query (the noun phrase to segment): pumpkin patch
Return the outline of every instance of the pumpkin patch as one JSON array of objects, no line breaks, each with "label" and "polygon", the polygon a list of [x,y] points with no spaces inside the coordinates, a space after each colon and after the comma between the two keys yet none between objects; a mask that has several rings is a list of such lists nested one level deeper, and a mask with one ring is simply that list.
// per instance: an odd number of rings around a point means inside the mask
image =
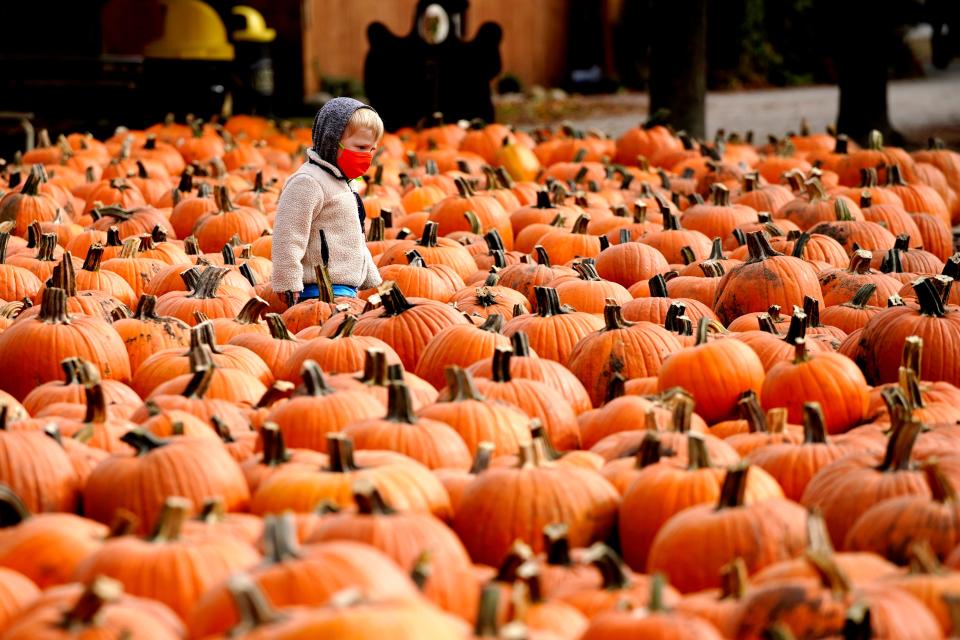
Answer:
[{"label": "pumpkin patch", "polygon": [[[838,637],[940,638],[960,634],[960,295],[960,260],[948,225],[960,215],[957,155],[938,146],[911,154],[878,139],[859,151],[833,135],[795,136],[763,145],[698,141],[658,124],[633,129],[617,140],[567,127],[528,133],[478,121],[390,132],[360,188],[367,246],[384,282],[354,298],[335,296],[328,265],[317,268],[319,299],[297,303],[273,291],[272,234],[278,202],[311,134],[247,115],[215,125],[164,123],[105,141],[73,135],[0,168],[0,638],[39,638],[40,628],[99,637],[148,637],[129,630],[150,625],[153,638],[391,637],[528,639]],[[64,153],[74,139],[82,150],[51,184],[45,161]]]}]

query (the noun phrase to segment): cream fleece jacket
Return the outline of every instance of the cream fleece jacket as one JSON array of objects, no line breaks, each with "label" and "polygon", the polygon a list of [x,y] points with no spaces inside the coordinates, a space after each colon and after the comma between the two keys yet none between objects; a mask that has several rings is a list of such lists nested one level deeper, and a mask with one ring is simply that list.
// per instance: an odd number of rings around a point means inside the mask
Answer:
[{"label": "cream fleece jacket", "polygon": [[[272,253],[273,266],[272,287],[274,291],[302,291],[304,283],[316,283],[315,269],[321,262],[320,229],[325,233],[329,253],[328,270],[333,283],[364,289],[378,286],[382,280],[365,242],[363,231],[359,221],[357,204],[354,193],[342,178],[337,178],[309,162],[305,163],[287,179],[278,202],[273,234]],[[342,174],[336,166],[323,160],[311,149],[306,152],[313,160],[329,168],[338,176]]]}]

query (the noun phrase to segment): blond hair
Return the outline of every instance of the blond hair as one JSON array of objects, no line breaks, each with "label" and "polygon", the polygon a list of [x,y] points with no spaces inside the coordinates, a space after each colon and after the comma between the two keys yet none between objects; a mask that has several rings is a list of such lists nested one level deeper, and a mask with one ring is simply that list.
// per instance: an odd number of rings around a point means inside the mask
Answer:
[{"label": "blond hair", "polygon": [[374,133],[378,142],[382,138],[384,131],[384,125],[382,120],[375,110],[366,107],[362,107],[354,111],[347,125],[344,136],[348,136],[360,129],[366,129]]}]

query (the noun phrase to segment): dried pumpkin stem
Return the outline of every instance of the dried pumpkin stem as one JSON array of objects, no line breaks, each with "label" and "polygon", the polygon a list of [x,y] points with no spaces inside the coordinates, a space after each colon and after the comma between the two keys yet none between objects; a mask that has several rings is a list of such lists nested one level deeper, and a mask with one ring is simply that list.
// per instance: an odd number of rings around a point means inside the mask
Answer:
[{"label": "dried pumpkin stem", "polygon": [[722,486],[717,508],[719,510],[723,509],[740,507],[744,505],[745,494],[747,486],[747,480],[750,467],[748,463],[741,462],[728,469]]},{"label": "dried pumpkin stem", "polygon": [[80,632],[86,627],[93,625],[95,620],[105,606],[120,599],[123,593],[123,588],[121,582],[102,576],[98,576],[89,584],[85,588],[73,606],[65,612],[58,626],[72,635]]},{"label": "dried pumpkin stem", "polygon": [[827,434],[825,418],[820,403],[816,402],[808,402],[803,404],[803,418],[804,444],[823,444],[827,442]]}]

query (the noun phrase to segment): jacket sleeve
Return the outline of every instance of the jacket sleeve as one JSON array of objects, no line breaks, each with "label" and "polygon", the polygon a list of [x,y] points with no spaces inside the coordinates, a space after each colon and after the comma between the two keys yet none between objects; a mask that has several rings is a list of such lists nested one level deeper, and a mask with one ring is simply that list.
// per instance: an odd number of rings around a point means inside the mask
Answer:
[{"label": "jacket sleeve", "polygon": [[364,247],[365,276],[360,288],[361,289],[367,289],[379,286],[382,282],[382,278],[369,250],[365,245]]},{"label": "jacket sleeve", "polygon": [[292,291],[301,291],[303,287],[303,272],[302,261],[308,247],[314,212],[323,205],[324,195],[321,187],[314,179],[304,175],[295,175],[285,185],[278,202],[274,226],[274,235],[272,243],[272,258],[273,264],[272,287],[275,292]]}]

